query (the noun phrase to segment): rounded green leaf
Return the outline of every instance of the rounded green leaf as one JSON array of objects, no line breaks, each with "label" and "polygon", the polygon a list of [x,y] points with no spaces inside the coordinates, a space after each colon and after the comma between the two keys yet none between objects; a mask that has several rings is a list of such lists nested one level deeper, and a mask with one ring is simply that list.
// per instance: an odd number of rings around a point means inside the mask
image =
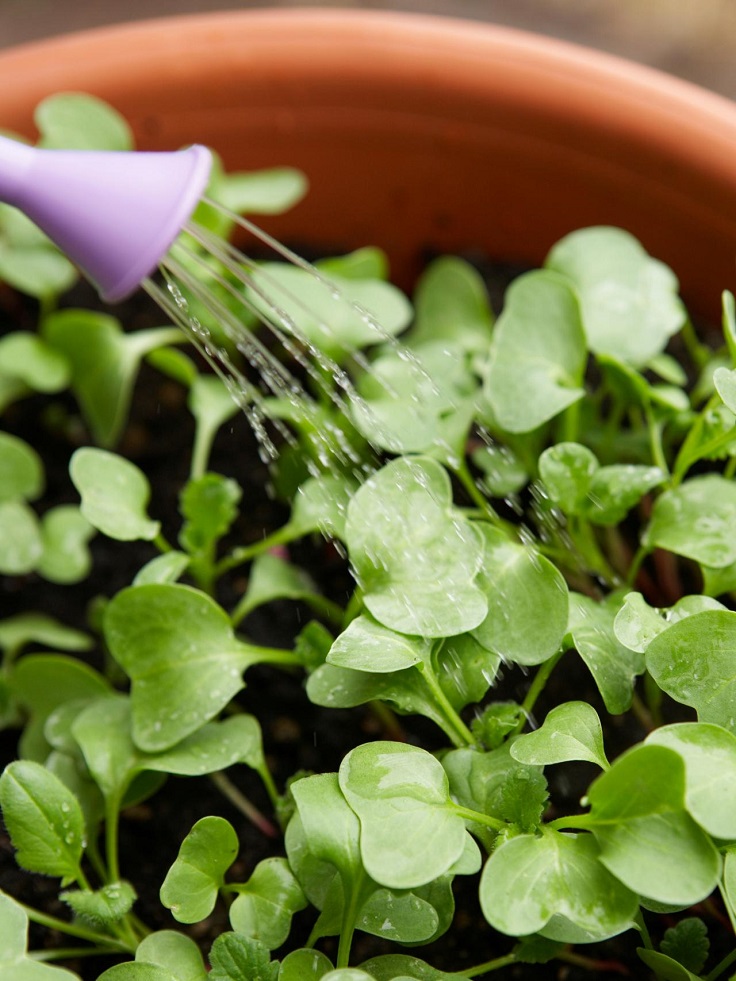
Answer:
[{"label": "rounded green leaf", "polygon": [[325,955],[318,950],[303,948],[291,952],[284,957],[280,965],[278,981],[319,981],[333,969],[333,965]]},{"label": "rounded green leaf", "polygon": [[19,438],[4,432],[0,432],[0,502],[16,500],[33,500],[40,496],[44,487],[44,475],[43,464],[36,451],[24,441]]},{"label": "rounded green leaf", "polygon": [[684,761],[686,782],[685,803],[688,811],[701,827],[716,838],[731,840],[736,839],[736,736],[717,725],[702,723],[682,723],[662,727],[654,731],[647,739],[647,743],[669,747],[680,755]]},{"label": "rounded green leaf", "polygon": [[588,794],[592,810],[586,825],[591,827],[600,847],[600,861],[621,881],[639,895],[662,903],[693,904],[707,897],[717,884],[721,868],[720,857],[712,841],[685,811],[685,766],[681,755],[664,746],[640,745],[619,757],[611,768],[592,784]]},{"label": "rounded green leaf", "polygon": [[401,670],[415,665],[429,658],[431,651],[431,644],[421,638],[411,637],[390,630],[366,615],[361,615],[353,620],[334,642],[327,656],[327,662],[336,666],[373,673],[388,673]]},{"label": "rounded green leaf", "polygon": [[511,936],[522,936],[537,932],[551,939],[569,943],[600,941],[616,935],[630,928],[638,908],[638,900],[635,894],[619,882],[598,860],[598,845],[590,835],[568,835],[547,831],[541,836],[524,835],[506,841],[493,854],[486,864],[481,879],[479,895],[484,916],[493,927]]},{"label": "rounded green leaf", "polygon": [[519,737],[510,747],[511,756],[518,761],[529,764],[545,765],[575,760],[594,762],[605,770],[608,766],[603,743],[603,735],[600,720],[594,708],[586,702],[572,701],[558,706],[550,711],[540,729]]},{"label": "rounded green leaf", "polygon": [[242,671],[256,659],[247,646],[236,639],[227,614],[209,596],[189,587],[171,584],[152,584],[125,589],[114,597],[105,610],[104,633],[111,653],[132,680],[133,736],[136,745],[148,752],[158,752],[169,748],[195,731],[218,713],[243,686]]},{"label": "rounded green leaf", "polygon": [[263,942],[271,951],[281,946],[288,939],[293,914],[307,906],[307,900],[287,861],[279,856],[259,862],[248,882],[238,888],[238,894],[228,911],[232,930]]},{"label": "rounded green leaf", "polygon": [[86,93],[66,92],[49,96],[39,103],[34,114],[34,120],[41,134],[40,145],[46,148],[86,150],[109,150],[122,151],[134,149],[131,129],[122,115],[104,101]]},{"label": "rounded green leaf", "polygon": [[546,271],[535,271],[519,277],[507,290],[504,309],[495,326],[485,392],[498,425],[507,432],[522,433],[534,430],[579,400],[584,394],[582,383],[587,357],[586,343],[577,300],[571,288],[561,277]]},{"label": "rounded green leaf", "polygon": [[598,460],[591,450],[581,444],[569,442],[561,442],[543,452],[539,459],[539,474],[553,502],[569,515],[578,514],[583,510],[593,476],[599,468]]},{"label": "rounded green leaf", "polygon": [[706,610],[675,623],[652,640],[647,649],[646,658],[647,668],[661,689],[677,701],[696,708],[700,722],[713,722],[736,734],[736,613],[726,610]]},{"label": "rounded green leaf", "polygon": [[167,583],[175,582],[184,572],[190,564],[190,557],[182,552],[173,550],[155,557],[144,565],[135,576],[132,585],[137,586],[141,585]]},{"label": "rounded green leaf", "polygon": [[528,665],[540,664],[557,652],[566,633],[568,621],[568,590],[563,576],[551,562],[527,546],[509,541],[504,534],[485,524],[477,524],[485,543],[485,561],[476,582],[487,598],[488,612],[483,622],[472,631],[473,637],[486,648],[495,652],[505,661]]},{"label": "rounded green leaf", "polygon": [[0,803],[4,821],[16,851],[17,863],[29,871],[62,878],[64,882],[74,881],[78,875],[81,856],[86,843],[84,821],[80,807],[75,797],[59,779],[41,765],[30,761],[15,761],[8,765],[0,778]]},{"label": "rounded green leaf", "polygon": [[64,969],[42,963],[29,957],[26,952],[28,927],[28,917],[24,909],[11,897],[0,892],[0,922],[2,926],[0,933],[0,975],[11,981],[78,981],[77,975]]},{"label": "rounded green leaf", "polygon": [[237,856],[239,845],[237,835],[228,821],[219,817],[206,817],[197,822],[181,844],[177,858],[167,874],[160,891],[160,898],[163,905],[170,909],[174,918],[183,923],[196,923],[206,918],[213,910],[225,874]]},{"label": "rounded green leaf", "polygon": [[612,227],[592,227],[573,232],[557,242],[545,261],[546,267],[564,275],[574,287],[580,299],[584,328],[591,350],[598,354],[611,355],[636,366],[643,365],[664,349],[670,337],[682,327],[687,315],[678,296],[678,282],[671,270],[660,262],[650,257],[638,241],[626,231]]},{"label": "rounded green leaf", "polygon": [[74,452],[70,465],[70,476],[82,499],[81,512],[92,525],[111,538],[126,541],[141,539],[152,540],[159,533],[160,524],[148,517],[146,510],[150,496],[150,489],[147,478],[138,467],[121,457],[107,451],[90,447],[85,447]]},{"label": "rounded green leaf", "polygon": [[39,523],[35,514],[24,502],[14,500],[0,502],[0,574],[11,576],[23,575],[34,570],[43,553],[43,545]]},{"label": "rounded green leaf", "polygon": [[21,381],[32,390],[46,393],[59,391],[68,384],[70,375],[69,365],[63,355],[52,348],[36,334],[24,331],[6,334],[0,341],[0,362],[2,374]]},{"label": "rounded green leaf", "polygon": [[252,292],[251,297],[256,308],[269,320],[274,319],[274,306],[279,309],[278,325],[280,329],[304,339],[339,362],[354,350],[370,345],[383,343],[387,338],[396,335],[409,324],[413,311],[408,300],[396,287],[379,280],[349,279],[334,275],[323,279],[310,272],[285,263],[264,263],[251,273],[255,287],[269,298],[268,303]]},{"label": "rounded green leaf", "polygon": [[349,504],[346,531],[349,554],[368,610],[382,624],[402,633],[433,637],[459,634],[478,626],[486,614],[488,602],[473,582],[482,562],[483,548],[479,533],[452,505],[450,480],[444,468],[433,460],[421,458],[399,458],[375,473],[356,493]]},{"label": "rounded green leaf", "polygon": [[736,483],[716,474],[707,474],[687,481],[675,488],[665,491],[656,501],[653,508],[650,523],[642,539],[643,543],[651,548],[658,547],[695,560],[707,566],[722,568],[736,561]]},{"label": "rounded green leaf", "polygon": [[89,574],[92,564],[92,559],[86,544],[94,533],[93,527],[81,513],[78,507],[71,505],[61,505],[47,511],[42,518],[41,529],[43,552],[37,570],[45,579],[55,583],[68,584],[79,582]]},{"label": "rounded green leaf", "polygon": [[422,885],[447,872],[464,851],[466,835],[464,819],[457,814],[450,798],[448,780],[442,766],[432,755],[421,749],[396,743],[378,741],[357,747],[344,758],[339,771],[340,788],[361,822],[360,850],[366,870],[378,883],[393,888],[403,889]]},{"label": "rounded green leaf", "polygon": [[172,973],[178,981],[207,981],[207,973],[199,947],[193,939],[180,932],[169,930],[162,930],[150,934],[143,939],[136,949],[136,961],[164,968]]},{"label": "rounded green leaf", "polygon": [[471,353],[485,354],[489,347],[493,323],[493,316],[485,283],[479,272],[465,260],[452,256],[443,256],[429,263],[418,282],[414,296],[415,318],[409,337],[412,346],[431,340],[440,340],[455,343],[460,342],[465,350]]}]

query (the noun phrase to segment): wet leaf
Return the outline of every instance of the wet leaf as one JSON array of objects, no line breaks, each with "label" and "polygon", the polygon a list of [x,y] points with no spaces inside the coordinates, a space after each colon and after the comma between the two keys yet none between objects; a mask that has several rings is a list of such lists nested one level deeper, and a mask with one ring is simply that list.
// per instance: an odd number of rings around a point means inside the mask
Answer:
[{"label": "wet leaf", "polygon": [[230,923],[234,931],[260,941],[272,950],[281,946],[289,936],[293,915],[307,906],[307,900],[286,859],[275,857],[259,862],[248,882],[237,887],[238,894],[229,910]]},{"label": "wet leaf", "polygon": [[692,559],[708,566],[722,568],[736,562],[736,485],[718,474],[707,474],[687,481],[675,488],[666,491],[655,501],[650,522],[642,538],[643,543],[651,548],[658,547]]},{"label": "wet leaf", "polygon": [[136,961],[161,967],[171,972],[178,981],[207,981],[208,974],[203,962],[202,955],[195,941],[183,934],[172,930],[162,930],[150,934],[143,939],[136,949]]},{"label": "wet leaf", "polygon": [[562,278],[550,272],[536,271],[519,277],[507,290],[505,307],[495,326],[485,392],[499,426],[508,432],[522,433],[534,430],[579,400],[585,394],[582,385],[587,353],[578,304],[573,292]]},{"label": "wet leaf", "polygon": [[478,531],[453,507],[449,476],[437,462],[421,458],[402,458],[387,465],[375,474],[356,492],[349,505],[346,533],[350,557],[368,610],[381,624],[403,633],[432,637],[459,634],[478,626],[485,616],[488,603],[473,581],[482,561],[483,547]]},{"label": "wet leaf", "polygon": [[584,328],[591,350],[597,354],[611,355],[635,366],[642,366],[663,350],[669,340],[685,323],[686,313],[678,294],[678,282],[671,270],[658,260],[651,258],[633,236],[621,229],[603,226],[579,230],[567,235],[554,246],[545,261],[545,266],[566,277],[574,287],[580,299]]},{"label": "wet leaf", "polygon": [[236,858],[239,848],[238,838],[230,823],[223,818],[211,816],[201,819],[195,824],[182,843],[176,860],[168,872],[160,890],[161,903],[170,910],[177,921],[183,923],[195,923],[207,918],[214,908],[218,893],[224,882],[224,876]]},{"label": "wet leaf", "polygon": [[82,499],[81,513],[93,526],[107,536],[121,541],[152,540],[157,536],[160,528],[159,522],[150,519],[146,511],[150,495],[150,487],[147,479],[141,470],[128,460],[107,451],[85,446],[74,453],[70,463],[70,476]]},{"label": "wet leaf", "polygon": [[539,729],[518,738],[510,747],[511,756],[518,761],[529,764],[545,765],[576,760],[581,760],[595,763],[605,770],[609,767],[604,748],[602,726],[595,710],[588,702],[572,701],[558,706],[550,711]]}]

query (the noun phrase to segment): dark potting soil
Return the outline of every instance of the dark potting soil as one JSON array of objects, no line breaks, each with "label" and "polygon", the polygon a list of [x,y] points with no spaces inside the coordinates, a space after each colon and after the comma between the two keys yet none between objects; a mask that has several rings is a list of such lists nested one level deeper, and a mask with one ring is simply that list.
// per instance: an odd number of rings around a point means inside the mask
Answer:
[{"label": "dark potting soil", "polygon": [[[123,813],[120,832],[121,868],[139,895],[134,911],[152,929],[183,929],[160,904],[157,893],[184,837],[199,818],[216,813],[228,819],[237,830],[242,847],[230,880],[243,882],[263,858],[284,853],[281,838],[270,839],[249,824],[207,779],[170,778],[155,796]],[[376,716],[367,708],[348,711],[320,709],[306,699],[302,676],[259,666],[249,671],[239,703],[262,722],[266,755],[279,789],[298,771],[336,771],[344,754],[361,742],[385,737]],[[178,529],[177,496],[188,474],[193,427],[182,389],[144,365],[137,384],[130,421],[119,449],[145,471],[154,490],[149,513],[162,521],[165,537],[174,542]],[[26,610],[41,610],[72,626],[87,629],[89,612],[98,596],[110,596],[129,583],[140,567],[156,553],[148,543],[119,543],[98,535],[93,541],[94,574],[75,587],[52,585],[34,575],[0,580],[0,618]],[[69,456],[87,437],[71,396],[33,396],[14,405],[3,415],[3,428],[31,442],[44,458],[48,483],[38,511],[77,499],[67,472]],[[243,488],[241,515],[232,538],[243,544],[256,540],[282,524],[287,512],[267,494],[268,475],[258,459],[256,442],[244,417],[236,418],[219,432],[210,469],[235,478]],[[458,910],[450,932],[430,947],[409,950],[446,971],[463,970],[509,952],[514,941],[495,933],[482,918],[477,897],[477,877],[459,877],[454,885]],[[493,976],[521,981],[582,981],[611,970],[634,977],[642,974],[631,933],[606,943],[578,949],[577,953],[601,961],[599,969],[557,961],[544,965],[513,965]],[[58,882],[18,870],[7,834],[0,826],[0,890],[53,916],[68,920],[70,911],[57,898]],[[251,614],[244,629],[256,644],[288,647],[311,614],[294,603],[274,603]],[[344,605],[351,586],[345,562],[330,543],[316,539],[296,549],[296,560],[307,568],[326,594]],[[569,653],[554,673],[536,709],[541,719],[552,706],[573,697],[586,698],[607,718],[594,683],[579,658]],[[573,812],[597,770],[585,764],[551,768],[551,814]],[[34,327],[35,310],[10,291],[0,291],[0,332]],[[162,323],[161,314],[141,295],[114,312],[133,330]],[[645,736],[635,720],[627,716],[612,720],[605,741],[613,756]],[[406,740],[433,751],[443,746],[441,734],[422,719],[400,719]],[[229,928],[226,912],[220,904],[207,920],[187,929],[206,953],[215,936]],[[495,700],[522,699],[529,682],[519,669],[509,670],[492,694]],[[270,805],[257,777],[242,766],[232,780],[268,816]],[[353,963],[400,948],[359,933],[354,944]],[[115,960],[78,960],[65,964],[86,981],[92,981]],[[31,947],[67,946],[69,941],[52,931],[31,926]],[[314,910],[298,914],[289,947],[303,945],[314,922]],[[10,729],[0,733],[0,763],[3,767],[16,756],[17,731]],[[224,605],[234,603],[247,585],[245,573],[235,572],[225,584]],[[69,305],[95,305],[90,289],[82,286],[65,301]],[[492,295],[499,298],[512,272],[503,269],[491,278]],[[104,667],[99,647],[89,658],[97,668]],[[321,948],[334,959],[335,943],[325,940]]]}]

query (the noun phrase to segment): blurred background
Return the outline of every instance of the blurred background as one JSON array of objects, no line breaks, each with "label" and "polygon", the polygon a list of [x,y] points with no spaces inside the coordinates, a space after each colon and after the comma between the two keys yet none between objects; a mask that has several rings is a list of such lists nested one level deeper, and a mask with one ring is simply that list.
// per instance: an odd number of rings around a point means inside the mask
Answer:
[{"label": "blurred background", "polygon": [[317,6],[337,8],[388,9],[441,14],[513,26],[585,44],[639,61],[692,81],[732,98],[736,98],[736,0],[324,0],[320,3],[297,0],[264,0],[208,3],[204,0],[0,0],[0,48],[72,31],[131,20],[220,9],[244,9],[256,7],[296,7]]}]

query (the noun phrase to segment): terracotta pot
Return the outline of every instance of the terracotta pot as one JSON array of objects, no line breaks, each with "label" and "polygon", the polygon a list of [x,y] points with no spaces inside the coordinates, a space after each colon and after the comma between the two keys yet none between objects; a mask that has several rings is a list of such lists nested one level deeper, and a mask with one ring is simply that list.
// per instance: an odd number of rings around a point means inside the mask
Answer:
[{"label": "terracotta pot", "polygon": [[733,287],[736,246],[736,107],[723,99],[653,71],[574,46],[492,26],[406,14],[292,9],[215,14],[149,22],[83,33],[0,54],[0,125],[30,134],[34,104],[51,92],[74,89],[95,93],[117,106],[131,121],[142,148],[171,148],[193,141],[207,142],[221,153],[229,167],[253,168],[288,163],[305,169],[312,186],[307,200],[290,214],[268,224],[269,229],[289,241],[332,249],[374,243],[387,248],[399,279],[405,282],[418,268],[427,250],[479,249],[491,256],[534,263],[563,233],[590,223],[615,223],[630,230],[678,272],[691,310],[716,317],[721,288]]}]

